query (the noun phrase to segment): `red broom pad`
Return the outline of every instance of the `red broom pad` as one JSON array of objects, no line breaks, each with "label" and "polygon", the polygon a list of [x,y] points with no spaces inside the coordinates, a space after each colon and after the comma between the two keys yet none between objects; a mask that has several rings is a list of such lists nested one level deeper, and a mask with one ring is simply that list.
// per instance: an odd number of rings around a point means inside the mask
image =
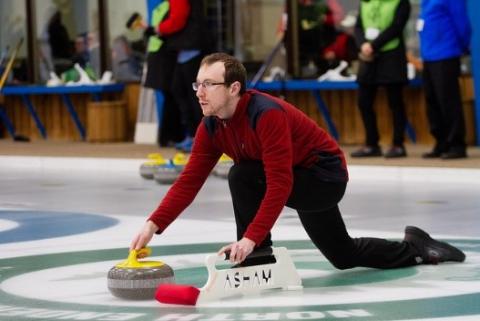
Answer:
[{"label": "red broom pad", "polygon": [[160,284],[156,292],[155,296],[156,300],[162,303],[172,304],[189,305],[195,306],[200,293],[200,290],[197,288],[192,286],[175,284]]}]

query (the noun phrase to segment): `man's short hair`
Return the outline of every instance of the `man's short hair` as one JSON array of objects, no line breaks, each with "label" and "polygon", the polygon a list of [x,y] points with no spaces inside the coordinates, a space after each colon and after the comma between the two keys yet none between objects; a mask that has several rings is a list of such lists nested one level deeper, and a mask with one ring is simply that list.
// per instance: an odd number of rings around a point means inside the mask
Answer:
[{"label": "man's short hair", "polygon": [[208,55],[203,58],[201,62],[201,66],[206,65],[211,65],[217,62],[223,62],[225,68],[224,81],[228,87],[236,81],[240,82],[241,86],[239,94],[241,95],[246,92],[246,87],[247,73],[245,68],[239,60],[232,56],[225,53],[218,52]]}]

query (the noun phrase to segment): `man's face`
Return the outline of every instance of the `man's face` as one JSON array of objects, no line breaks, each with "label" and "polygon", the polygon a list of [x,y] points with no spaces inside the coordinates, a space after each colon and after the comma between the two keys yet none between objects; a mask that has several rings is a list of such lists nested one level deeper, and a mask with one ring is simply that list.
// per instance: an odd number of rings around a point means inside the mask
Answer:
[{"label": "man's face", "polygon": [[204,116],[216,116],[220,117],[224,114],[222,112],[226,107],[231,97],[231,92],[230,87],[226,87],[224,84],[224,76],[225,70],[223,62],[217,62],[211,65],[202,65],[199,70],[196,81],[199,85],[196,94],[200,104]]}]

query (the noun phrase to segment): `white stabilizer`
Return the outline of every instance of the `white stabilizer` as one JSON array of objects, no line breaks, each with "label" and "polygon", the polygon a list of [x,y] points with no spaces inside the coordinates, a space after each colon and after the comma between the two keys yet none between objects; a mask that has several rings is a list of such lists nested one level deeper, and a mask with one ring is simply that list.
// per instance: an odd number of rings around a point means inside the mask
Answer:
[{"label": "white stabilizer", "polygon": [[46,84],[47,86],[51,87],[55,86],[59,86],[63,85],[63,82],[58,76],[55,72],[52,71],[49,73],[50,77]]},{"label": "white stabilizer", "polygon": [[87,72],[77,63],[76,64],[75,62],[74,67],[77,71],[79,75],[79,80],[75,82],[71,81],[66,84],[68,86],[88,85],[91,85],[96,83],[91,79],[90,78]]},{"label": "white stabilizer", "polygon": [[318,77],[317,81],[352,81],[356,79],[356,75],[344,76],[341,73],[344,69],[348,67],[348,63],[347,62],[342,60],[336,68],[327,70],[325,73]]},{"label": "white stabilizer", "polygon": [[206,258],[206,264],[208,272],[208,280],[204,287],[200,288],[200,293],[196,305],[206,302],[237,295],[244,295],[257,293],[263,290],[281,288],[285,290],[299,290],[303,288],[301,279],[285,246],[278,248],[273,248],[273,254],[276,260],[276,263],[265,264],[261,265],[235,268],[220,270],[216,269],[216,263],[222,260],[225,260],[225,256],[209,255]]}]

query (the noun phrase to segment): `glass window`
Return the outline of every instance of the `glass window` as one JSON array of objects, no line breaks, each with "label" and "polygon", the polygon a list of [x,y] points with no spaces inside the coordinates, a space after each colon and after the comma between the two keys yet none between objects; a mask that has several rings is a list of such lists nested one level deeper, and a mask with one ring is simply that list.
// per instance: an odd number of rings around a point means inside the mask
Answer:
[{"label": "glass window", "polygon": [[246,1],[235,1],[238,25],[236,27],[236,54],[242,57],[247,61],[261,61],[265,59],[278,42],[279,38],[279,26],[282,22],[282,17],[285,9],[284,0],[250,0]]},{"label": "glass window", "polygon": [[5,83],[20,82],[24,82],[28,80],[27,67],[28,62],[27,55],[27,36],[26,32],[27,28],[26,16],[25,14],[26,10],[25,1],[3,0],[0,3],[0,21],[2,21],[2,28],[0,28],[0,75],[4,71],[18,44],[23,39],[16,56],[10,72]]},{"label": "glass window", "polygon": [[[354,38],[354,28],[360,4],[360,0],[288,0],[291,19],[293,34],[288,44],[289,52],[289,69],[295,77],[308,78],[316,78],[328,70],[336,67],[341,60],[346,61],[351,67],[350,73],[356,73],[357,48]],[[410,18],[405,29],[405,40],[409,61],[418,61],[419,45],[415,24],[418,14],[420,0],[412,0]]]},{"label": "glass window", "polygon": [[65,0],[61,1],[41,0],[35,0],[35,17],[36,43],[40,59],[37,63],[39,69],[38,73],[40,82],[46,82],[50,77],[50,72],[54,72],[66,81],[77,81],[78,73],[72,72],[75,64],[77,64],[87,71],[91,78],[99,78],[101,73],[99,35],[98,0]]},{"label": "glass window", "polygon": [[118,81],[140,81],[145,57],[145,43],[143,37],[143,30],[140,28],[127,28],[127,22],[135,15],[138,21],[147,21],[147,16],[146,1],[116,0],[109,0],[107,7],[108,31],[109,46],[111,49],[111,68],[114,78]]}]

